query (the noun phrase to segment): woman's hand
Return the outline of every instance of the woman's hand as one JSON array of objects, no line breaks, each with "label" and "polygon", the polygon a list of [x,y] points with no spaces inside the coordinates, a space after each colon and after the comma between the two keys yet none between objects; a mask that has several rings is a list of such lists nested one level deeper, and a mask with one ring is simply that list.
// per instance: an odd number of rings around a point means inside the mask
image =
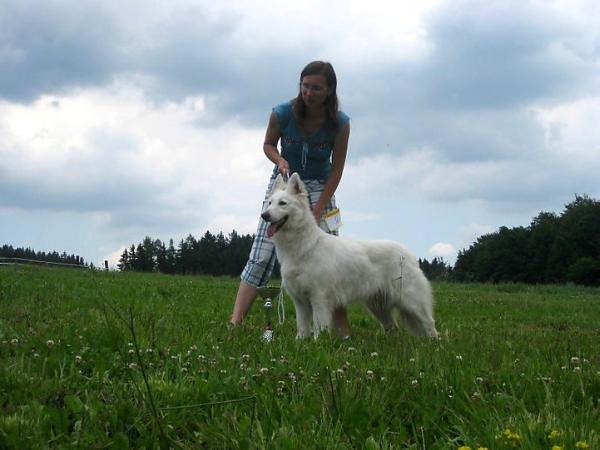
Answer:
[{"label": "woman's hand", "polygon": [[277,164],[279,173],[283,176],[285,177],[289,176],[289,165],[286,159],[280,156],[277,160]]}]

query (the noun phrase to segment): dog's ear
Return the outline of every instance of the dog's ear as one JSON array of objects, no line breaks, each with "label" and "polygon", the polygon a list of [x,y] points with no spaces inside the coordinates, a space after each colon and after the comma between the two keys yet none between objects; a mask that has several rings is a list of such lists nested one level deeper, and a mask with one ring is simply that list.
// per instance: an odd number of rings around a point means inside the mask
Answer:
[{"label": "dog's ear", "polygon": [[287,187],[288,192],[298,195],[298,194],[303,195],[308,195],[307,191],[304,184],[297,173],[293,173],[289,180]]},{"label": "dog's ear", "polygon": [[282,190],[285,189],[285,184],[286,184],[281,174],[278,174],[275,181],[272,186],[270,193],[271,194],[278,190]]}]

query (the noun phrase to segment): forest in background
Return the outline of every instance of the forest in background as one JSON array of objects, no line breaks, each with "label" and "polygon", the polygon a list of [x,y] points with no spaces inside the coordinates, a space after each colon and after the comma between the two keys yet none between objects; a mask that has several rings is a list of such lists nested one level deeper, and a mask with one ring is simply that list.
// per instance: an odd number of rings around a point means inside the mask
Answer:
[{"label": "forest in background", "polygon": [[[566,205],[563,213],[540,212],[527,227],[501,227],[498,231],[480,236],[470,247],[459,252],[454,266],[449,265],[443,258],[419,259],[419,264],[428,278],[465,282],[522,282],[534,284],[565,283],[569,282],[592,286],[600,286],[600,202],[585,195],[576,195],[574,201]],[[147,236],[141,243],[131,245],[123,251],[117,268],[122,271],[157,272],[168,274],[194,274],[239,276],[246,262],[253,242],[254,235],[240,235],[234,230],[226,236],[221,232],[215,235],[207,231],[199,240],[190,234],[175,245],[172,238],[168,243]],[[47,253],[4,245],[0,250],[0,257],[18,258],[67,264],[84,265],[84,259],[78,256],[55,252]]]}]

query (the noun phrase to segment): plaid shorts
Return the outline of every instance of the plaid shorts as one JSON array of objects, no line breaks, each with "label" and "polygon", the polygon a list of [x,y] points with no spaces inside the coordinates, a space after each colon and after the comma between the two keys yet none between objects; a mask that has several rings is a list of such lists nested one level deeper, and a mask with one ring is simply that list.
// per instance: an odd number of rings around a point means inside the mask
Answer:
[{"label": "plaid shorts", "polygon": [[[241,275],[241,279],[248,284],[257,287],[263,287],[268,283],[274,268],[276,261],[276,256],[275,247],[273,241],[266,236],[266,231],[268,227],[268,223],[260,218],[257,230],[247,263]],[[303,180],[309,195],[311,207],[314,207],[323,191],[325,182],[320,180]],[[262,210],[264,210],[272,186],[275,180],[274,176],[270,181],[266,192]],[[336,208],[335,196],[333,195],[324,212],[326,213]],[[329,232],[323,219],[319,225],[323,230],[335,235],[338,235],[338,231]]]}]

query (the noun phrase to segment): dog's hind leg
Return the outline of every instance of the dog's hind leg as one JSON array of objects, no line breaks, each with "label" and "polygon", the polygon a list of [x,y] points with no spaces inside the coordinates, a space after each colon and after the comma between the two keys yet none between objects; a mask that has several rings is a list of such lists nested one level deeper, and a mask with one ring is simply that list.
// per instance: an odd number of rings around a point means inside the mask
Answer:
[{"label": "dog's hind leg", "polygon": [[368,300],[366,304],[367,308],[372,315],[379,321],[386,332],[392,331],[396,326],[393,315],[393,307],[386,300],[385,295],[379,293]]},{"label": "dog's hind leg", "polygon": [[430,313],[423,307],[416,307],[409,308],[405,307],[401,307],[401,316],[403,321],[409,329],[411,331],[417,336],[438,337],[438,333],[435,327],[435,322]]}]

